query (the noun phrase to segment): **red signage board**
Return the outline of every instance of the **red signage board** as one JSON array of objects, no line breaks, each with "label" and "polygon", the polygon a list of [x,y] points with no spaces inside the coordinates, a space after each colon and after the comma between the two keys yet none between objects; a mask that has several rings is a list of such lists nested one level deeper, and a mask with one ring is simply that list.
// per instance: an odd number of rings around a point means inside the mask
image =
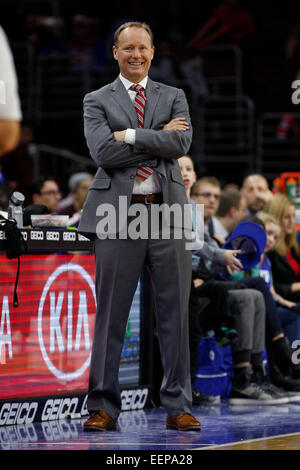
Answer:
[{"label": "red signage board", "polygon": [[13,295],[18,261],[7,259],[5,255],[0,255],[0,400],[11,398],[21,398],[69,393],[86,392],[88,384],[88,374],[96,305],[94,285],[94,257],[90,254],[49,254],[45,255],[22,255],[21,260],[20,276],[17,289],[19,302],[19,307],[13,307]]}]

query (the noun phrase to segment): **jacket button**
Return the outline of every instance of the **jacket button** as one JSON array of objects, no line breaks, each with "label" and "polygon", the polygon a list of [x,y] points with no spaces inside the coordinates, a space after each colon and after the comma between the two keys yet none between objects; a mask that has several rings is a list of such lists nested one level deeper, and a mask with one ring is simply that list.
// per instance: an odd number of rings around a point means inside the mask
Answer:
[{"label": "jacket button", "polygon": [[135,177],[135,175],[133,173],[131,176],[130,174],[130,179],[134,179]]}]

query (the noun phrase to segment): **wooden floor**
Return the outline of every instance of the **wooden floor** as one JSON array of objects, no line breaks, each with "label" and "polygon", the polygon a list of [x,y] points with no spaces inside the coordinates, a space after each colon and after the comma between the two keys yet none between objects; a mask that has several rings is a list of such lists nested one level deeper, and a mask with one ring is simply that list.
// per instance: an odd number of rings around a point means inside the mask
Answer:
[{"label": "wooden floor", "polygon": [[300,402],[291,403],[273,406],[230,406],[226,401],[220,404],[205,408],[194,407],[193,413],[201,423],[201,432],[183,432],[166,429],[166,412],[161,408],[155,408],[124,412],[119,417],[116,431],[89,433],[83,432],[83,424],[87,417],[64,420],[37,422],[22,425],[0,426],[0,450],[19,451],[62,450],[66,451],[99,450],[116,454],[125,451],[132,451],[133,455],[138,451],[157,452],[191,452],[198,455],[197,451],[212,450],[300,450]]},{"label": "wooden floor", "polygon": [[207,447],[206,449],[211,450],[248,450],[246,451],[253,450],[300,450],[300,433],[293,433],[291,434],[260,438],[241,442],[233,442],[235,443]]}]

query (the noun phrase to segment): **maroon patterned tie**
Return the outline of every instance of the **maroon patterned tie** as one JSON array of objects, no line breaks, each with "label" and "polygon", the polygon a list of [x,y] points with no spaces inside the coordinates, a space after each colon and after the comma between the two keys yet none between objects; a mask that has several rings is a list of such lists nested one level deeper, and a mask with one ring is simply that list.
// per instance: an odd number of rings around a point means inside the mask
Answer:
[{"label": "maroon patterned tie", "polygon": [[[135,84],[136,85],[132,85],[131,89],[135,91],[136,93],[134,104],[135,109],[137,113],[137,115],[139,127],[143,128],[144,122],[144,111],[146,100],[146,98],[144,94],[144,89],[141,85]],[[153,173],[153,169],[150,167],[140,167],[137,171],[136,175],[144,180],[145,180]]]}]

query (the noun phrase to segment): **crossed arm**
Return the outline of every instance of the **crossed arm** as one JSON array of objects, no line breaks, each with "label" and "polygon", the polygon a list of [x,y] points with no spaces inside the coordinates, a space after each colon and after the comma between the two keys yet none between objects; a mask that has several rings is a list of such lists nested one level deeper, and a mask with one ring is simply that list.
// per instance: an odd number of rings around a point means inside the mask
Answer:
[{"label": "crossed arm", "polygon": [[[189,129],[189,125],[185,118],[186,117],[178,117],[173,119],[163,127],[163,130],[170,130],[185,131]],[[125,139],[126,130],[121,130],[123,131],[116,131],[113,133],[115,140],[122,142],[126,140]]]},{"label": "crossed arm", "polygon": [[160,129],[153,129],[139,128],[135,130],[136,137],[134,146],[124,142],[126,129],[119,131],[115,131],[111,128],[107,118],[106,110],[95,98],[92,94],[86,95],[84,102],[84,128],[86,140],[92,157],[97,164],[103,168],[121,168],[130,167],[153,158],[159,158],[176,159],[187,153],[191,143],[192,135],[192,131],[189,119],[188,106],[183,92],[179,90],[178,95],[174,100],[172,107],[171,120]]}]

